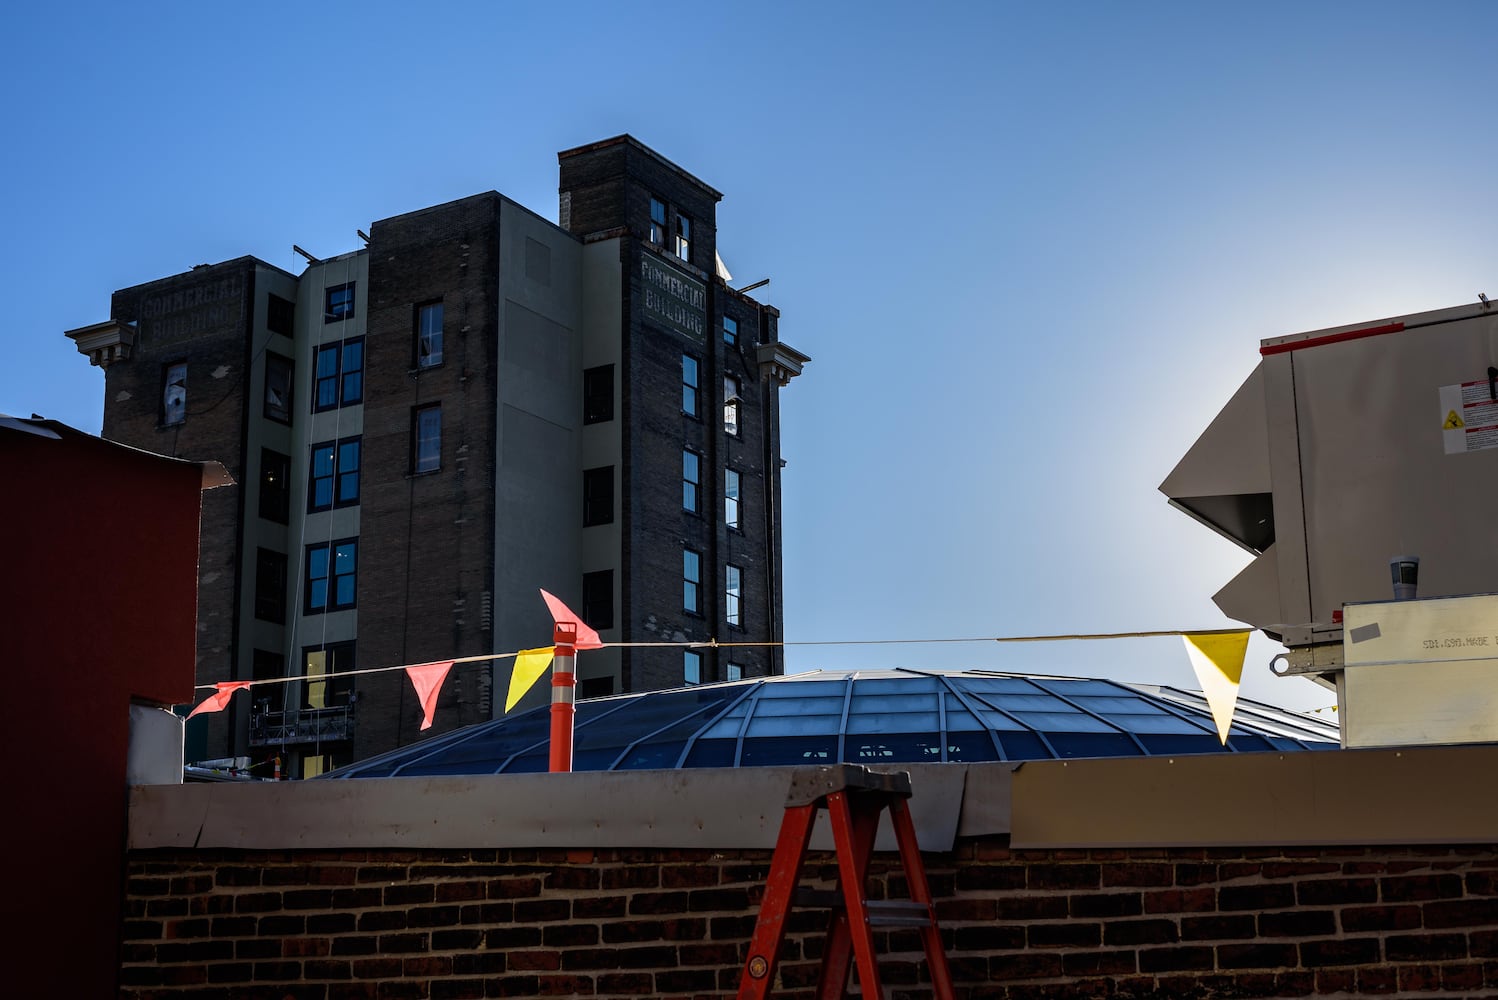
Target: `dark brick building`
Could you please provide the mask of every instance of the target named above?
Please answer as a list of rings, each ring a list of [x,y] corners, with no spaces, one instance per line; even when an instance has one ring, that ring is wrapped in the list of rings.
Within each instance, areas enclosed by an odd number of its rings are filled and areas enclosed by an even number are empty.
[[[722,195],[627,135],[560,153],[560,227],[492,191],[372,223],[364,248],[289,273],[247,256],[115,292],[109,321],[67,333],[106,374],[105,437],[161,454],[224,463],[238,484],[205,497],[200,561],[198,682],[309,676],[329,679],[264,685],[188,726],[188,758],[282,755],[288,775],[309,775],[502,712],[511,659],[460,665],[447,677],[432,730],[420,733],[421,709],[401,671],[340,677],[352,670],[506,652],[549,643],[550,621],[538,589],[558,594],[612,642],[781,640],[779,391],[807,359],[778,340],[778,311],[730,287],[717,258],[715,208]],[[784,672],[778,647],[608,648],[578,658],[580,697]]]

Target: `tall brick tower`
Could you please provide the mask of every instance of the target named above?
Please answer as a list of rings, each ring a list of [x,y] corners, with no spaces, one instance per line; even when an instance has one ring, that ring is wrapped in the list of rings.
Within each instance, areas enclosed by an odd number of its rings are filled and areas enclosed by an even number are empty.
[[[557,593],[612,642],[773,642],[781,639],[779,391],[808,359],[778,341],[778,312],[731,288],[717,260],[715,208],[722,195],[627,135],[561,153],[561,227],[492,192],[374,222],[362,249],[309,263],[296,277],[249,256],[115,292],[109,321],[67,333],[106,374],[105,437],[167,455],[222,462],[240,485],[205,496],[199,590],[198,680],[308,678],[254,687],[222,714],[199,716],[188,725],[189,757],[282,757],[284,773],[303,777],[501,713],[512,660],[460,665],[448,675],[432,730],[420,731],[421,710],[402,671],[342,676],[358,669],[509,652],[547,642],[550,621],[537,591]],[[783,672],[778,646],[613,647],[578,658],[581,698]]]

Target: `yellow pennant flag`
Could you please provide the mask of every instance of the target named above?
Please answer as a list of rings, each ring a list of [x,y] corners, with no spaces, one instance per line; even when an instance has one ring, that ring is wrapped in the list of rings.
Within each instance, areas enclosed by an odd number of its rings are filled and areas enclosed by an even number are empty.
[[[507,714],[548,668],[553,658],[553,647],[546,647],[520,651],[516,658],[510,681],[505,710]]]
[[[1225,633],[1188,633],[1183,635],[1190,660],[1217,726],[1221,742],[1226,743],[1236,704],[1249,635],[1248,631]]]

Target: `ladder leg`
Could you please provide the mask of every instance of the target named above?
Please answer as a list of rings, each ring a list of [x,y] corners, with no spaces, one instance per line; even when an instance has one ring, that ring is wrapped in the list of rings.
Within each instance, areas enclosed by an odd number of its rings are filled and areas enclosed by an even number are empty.
[[[891,802],[890,812],[902,863],[910,889],[911,899],[927,906],[929,918],[921,933],[935,1000],[952,1000],[954,993],[944,947],[935,916],[934,903],[925,871],[907,801],[902,798]]]
[[[883,799],[873,796],[859,796],[856,800],[845,791],[827,795],[829,815],[833,831],[848,927],[859,975],[861,992],[866,1000],[882,1000],[883,995],[866,904],[867,889],[866,878]]]
[[[786,919],[799,878],[817,810],[816,803],[786,809],[774,852],[765,892],[737,995],[738,1000],[765,1000],[773,983],[785,932]]]
[[[825,940],[815,1000],[842,1000],[844,995],[853,956],[846,909],[835,906],[829,918],[829,929]]]

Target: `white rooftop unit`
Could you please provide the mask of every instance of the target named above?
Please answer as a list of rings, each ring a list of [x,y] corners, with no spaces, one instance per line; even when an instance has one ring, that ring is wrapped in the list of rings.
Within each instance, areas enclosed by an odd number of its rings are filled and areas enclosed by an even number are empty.
[[[1159,488],[1172,504],[1255,554],[1255,559],[1213,597],[1224,614],[1260,629],[1287,646],[1287,672],[1308,674],[1331,686],[1342,678],[1344,607],[1399,597],[1437,598],[1498,593],[1498,311],[1486,302],[1263,340],[1260,363]],[[1418,588],[1395,588],[1391,560],[1418,567]],[[1446,742],[1432,733],[1417,742]]]

